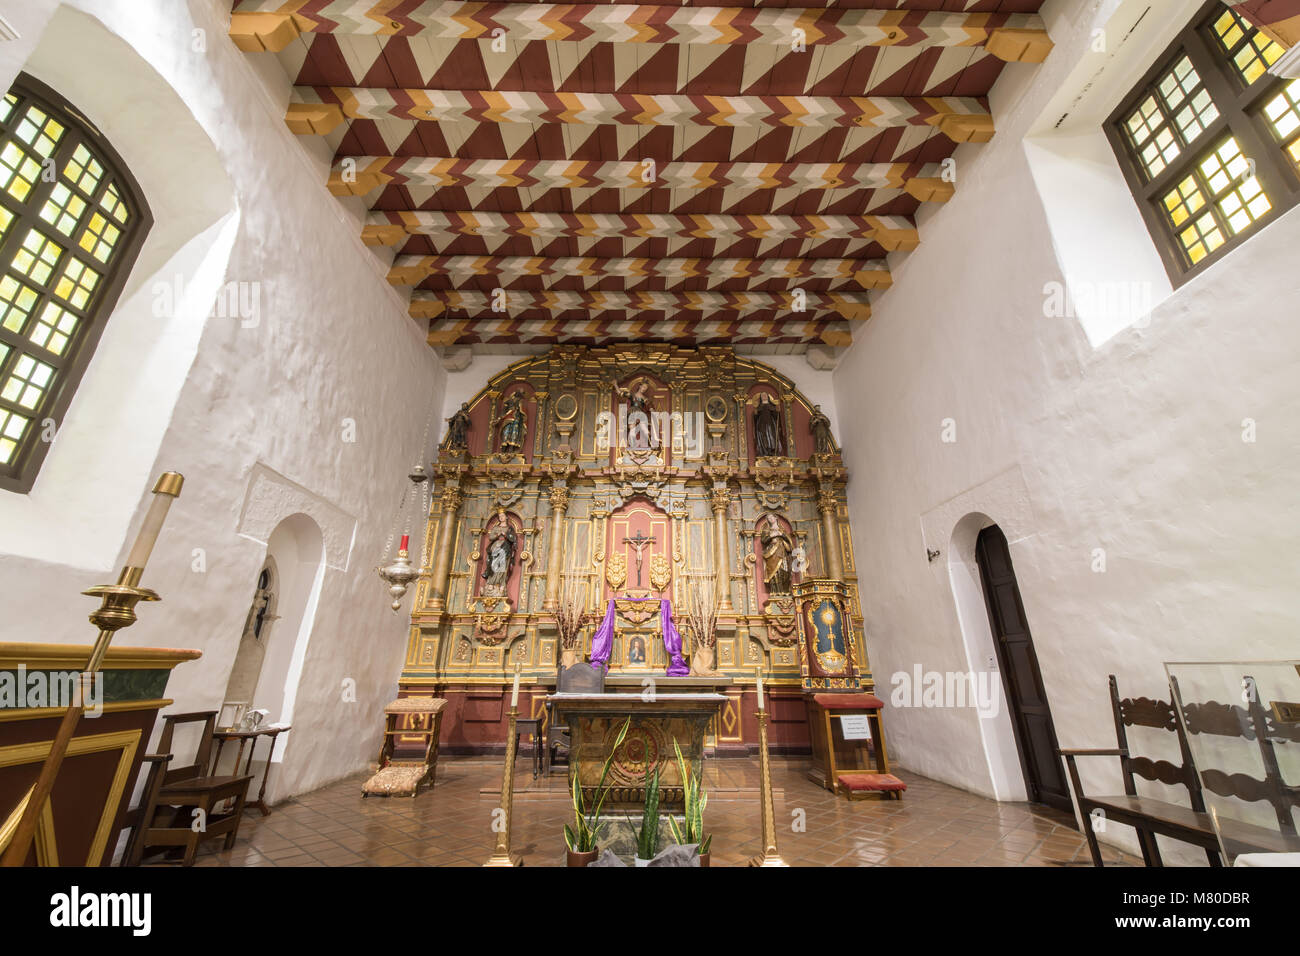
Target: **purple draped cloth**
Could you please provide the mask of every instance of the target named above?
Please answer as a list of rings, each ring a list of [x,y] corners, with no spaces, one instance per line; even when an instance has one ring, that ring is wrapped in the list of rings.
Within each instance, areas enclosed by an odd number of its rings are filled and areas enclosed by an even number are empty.
[[[666,673],[667,676],[687,676],[690,672],[690,668],[684,661],[682,657],[683,640],[672,620],[672,611],[670,599],[664,598],[661,602],[661,624],[664,644],[670,660]]]
[[[590,663],[593,668],[598,670],[603,669],[608,671],[608,662],[612,650],[613,638],[615,630],[615,600],[611,598],[608,605],[607,612],[600,626],[593,637]]]

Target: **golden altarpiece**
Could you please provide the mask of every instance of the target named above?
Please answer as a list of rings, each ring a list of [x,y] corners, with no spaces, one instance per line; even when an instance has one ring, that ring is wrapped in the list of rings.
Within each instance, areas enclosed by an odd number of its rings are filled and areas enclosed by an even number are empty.
[[[417,587],[400,693],[447,698],[442,745],[451,752],[488,752],[504,745],[508,698],[516,664],[522,665],[521,717],[544,717],[543,699],[554,687],[561,651],[553,612],[562,598],[578,599],[590,614],[578,660],[584,660],[612,598],[616,615],[609,676],[639,690],[644,677],[662,678],[670,662],[660,632],[661,600],[671,600],[678,628],[693,579],[717,580],[718,614],[713,666],[673,680],[714,687],[728,696],[710,741],[721,751],[745,749],[756,737],[754,673],[761,666],[769,693],[772,746],[796,751],[808,747],[807,717],[800,693],[799,633],[791,586],[818,577],[845,581],[857,642],[863,633],[844,489],[847,476],[826,418],[781,374],[726,347],[683,348],[637,344],[596,348],[561,346],[509,366],[451,416],[433,468],[434,493],[426,530],[427,565]],[[694,635],[684,628],[686,661],[696,655]],[[854,648],[867,678],[865,647]]]

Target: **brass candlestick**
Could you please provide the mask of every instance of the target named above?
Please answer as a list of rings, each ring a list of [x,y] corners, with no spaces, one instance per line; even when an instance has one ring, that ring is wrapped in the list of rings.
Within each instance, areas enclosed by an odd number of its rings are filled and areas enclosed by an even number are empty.
[[[789,866],[779,854],[777,842],[767,735],[767,712],[760,708],[756,714],[759,731],[759,748],[762,813],[762,830],[763,852],[749,861],[749,866],[778,867]]]
[[[503,814],[502,825],[498,833],[494,853],[483,866],[490,867],[513,867],[522,865],[522,860],[518,857],[511,857],[510,848],[514,766],[517,748],[517,724],[519,687],[522,663],[515,663],[510,709],[508,717],[508,735],[506,745],[506,754],[501,791],[502,798],[501,807]]]
[[[503,814],[502,826],[498,833],[494,851],[484,867],[514,867],[522,865],[521,858],[512,856],[510,852],[514,768],[517,748],[517,706],[511,706],[508,717],[508,734],[501,792],[502,796],[501,807]]]
[[[15,816],[19,818],[8,846],[0,862],[0,866],[17,867],[25,864],[42,813],[53,789],[69,746],[85,709],[84,704],[116,631],[136,622],[135,605],[141,601],[159,601],[158,593],[138,586],[147,561],[172,501],[180,495],[184,478],[178,473],[168,472],[160,476],[153,489],[154,498],[136,541],[116,584],[92,587],[82,594],[101,598],[102,604],[88,619],[100,629],[86,666],[80,675],[79,694],[66,710],[37,780],[0,828],[0,833],[11,828]]]

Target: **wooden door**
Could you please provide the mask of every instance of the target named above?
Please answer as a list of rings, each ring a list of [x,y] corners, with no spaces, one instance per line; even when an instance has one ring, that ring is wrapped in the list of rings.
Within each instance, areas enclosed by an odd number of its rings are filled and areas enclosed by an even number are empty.
[[[1009,705],[1023,772],[1030,801],[1044,804],[1072,813],[1073,809],[1057,750],[1057,742],[1047,698],[1005,536],[996,525],[983,530],[978,537],[976,553],[1004,688]]]

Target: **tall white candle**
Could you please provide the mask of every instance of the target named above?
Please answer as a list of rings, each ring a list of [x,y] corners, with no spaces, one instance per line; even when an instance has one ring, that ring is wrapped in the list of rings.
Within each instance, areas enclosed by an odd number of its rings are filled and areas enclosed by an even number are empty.
[[[511,705],[512,709],[517,707],[518,701],[520,682],[521,664],[517,663],[515,667],[511,700]]]
[[[168,494],[155,494],[135,542],[127,559],[127,567],[145,568],[163,524],[174,498]]]
[[[763,676],[761,667],[756,669],[757,683],[756,682],[757,701],[757,707],[760,711],[764,710]]]

